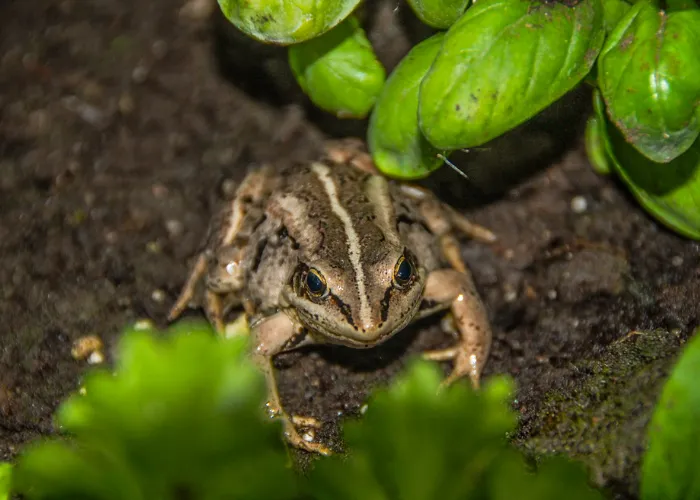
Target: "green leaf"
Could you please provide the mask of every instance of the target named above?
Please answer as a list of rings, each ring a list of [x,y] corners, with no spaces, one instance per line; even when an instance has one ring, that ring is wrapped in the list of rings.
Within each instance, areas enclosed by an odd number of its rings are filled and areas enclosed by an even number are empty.
[[[585,132],[585,145],[589,161],[596,172],[601,175],[606,175],[610,173],[611,169],[610,161],[607,155],[606,146],[607,134],[604,116],[604,103],[599,91],[595,90],[593,94],[593,103],[594,111],[588,120]]]
[[[697,51],[700,46],[700,10],[687,10],[667,14],[659,10],[648,0],[634,5],[620,21],[606,42],[598,62],[598,81],[610,118],[634,147],[651,160],[662,163],[669,162],[689,149],[700,133],[700,58]]]
[[[317,106],[335,114],[341,118],[362,118],[368,114],[375,102],[385,80],[385,71],[375,54],[356,18],[352,17],[340,25],[322,36],[289,48],[289,63],[299,84]]]
[[[643,207],[653,216],[672,229],[689,238],[700,239],[700,139],[696,140],[690,149],[669,163],[662,164],[653,162],[641,154],[625,140],[621,133],[605,116],[601,108],[597,118],[605,124],[605,144],[607,155],[614,169],[623,180]]]
[[[700,387],[697,382],[700,377],[700,328],[687,345],[664,387],[658,404],[654,412],[648,431],[648,448],[643,458],[641,473],[641,500],[680,500],[700,498],[700,428],[697,424],[700,420]]]
[[[615,28],[622,17],[628,12],[631,7],[630,3],[623,0],[602,0],[604,18],[606,29],[606,33],[610,33]]]
[[[510,379],[500,378],[490,381],[479,394],[465,384],[459,384],[439,394],[437,389],[443,376],[435,364],[416,361],[386,389],[374,395],[362,420],[344,425],[347,445],[352,452],[345,461],[334,458],[318,462],[310,476],[310,486],[314,499],[435,499],[470,498],[469,493],[483,487],[486,479],[483,473],[506,447],[506,433],[515,429],[515,415],[508,409],[506,401],[513,389]]]
[[[695,0],[665,0],[665,4],[664,6],[666,12],[671,12],[683,10],[695,10],[700,9],[700,4]]]
[[[115,375],[101,370],[85,377],[84,394],[75,394],[62,404],[57,415],[58,428],[73,435],[71,442],[53,441],[32,445],[20,457],[15,472],[17,488],[30,499],[61,498],[126,499],[135,500],[157,498],[293,498],[296,494],[296,479],[286,466],[287,460],[279,426],[271,424],[264,416],[263,406],[265,391],[263,378],[247,356],[247,338],[219,339],[207,325],[184,324],[170,330],[164,338],[158,338],[156,332],[129,331],[122,338]]]
[[[500,462],[497,470],[493,475],[493,493],[491,498],[495,500],[560,500],[564,497],[568,500],[602,500],[603,496],[588,485],[588,478],[585,470],[580,464],[571,462],[559,457],[549,458],[538,467],[537,474],[528,471],[520,457],[513,456]]]
[[[592,166],[597,173],[603,175],[609,174],[611,167],[608,160],[603,139],[604,129],[604,125],[596,115],[591,115],[587,122],[585,132],[585,145],[588,158]]]
[[[416,361],[386,389],[373,394],[363,419],[345,424],[345,438],[351,452],[346,459],[335,458],[319,460],[309,478],[308,495],[317,500],[347,500],[359,498],[371,500],[434,500],[509,499],[534,500],[568,498],[575,500],[601,499],[600,495],[589,487],[584,470],[559,459],[549,460],[538,474],[530,472],[522,456],[507,443],[507,434],[515,429],[515,416],[508,404],[514,389],[511,379],[504,377],[493,378],[479,391],[473,391],[467,383],[458,384],[442,392],[437,391],[443,375],[436,366],[423,361]]]
[[[447,29],[465,12],[471,0],[406,0],[418,18],[427,25],[440,29]]]
[[[12,471],[12,465],[9,463],[0,463],[0,500],[9,500],[11,479]]]
[[[405,56],[389,77],[378,99],[370,119],[368,134],[368,145],[376,165],[381,172],[392,177],[404,179],[416,179],[425,177],[441,166],[442,162],[437,156],[440,151],[430,145],[421,132],[418,123],[418,96],[420,83],[433,61],[441,45],[444,34],[439,33],[418,44]]]
[[[336,26],[351,14],[361,0],[308,0],[304,1],[266,0],[218,0],[219,5],[226,18],[240,30],[249,36],[262,42],[285,45],[306,41],[322,34]]]
[[[530,0],[479,0],[448,30],[440,52],[421,85],[419,103],[419,124],[427,139],[437,148],[449,150],[478,146],[500,135],[536,114],[575,86],[590,70],[602,45],[605,32],[601,0],[583,0],[570,7],[558,2],[533,4]]]

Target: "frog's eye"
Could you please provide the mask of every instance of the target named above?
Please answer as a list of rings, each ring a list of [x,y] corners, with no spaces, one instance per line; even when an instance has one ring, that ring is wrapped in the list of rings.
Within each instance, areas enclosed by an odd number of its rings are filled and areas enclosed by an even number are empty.
[[[413,276],[414,271],[413,267],[411,263],[405,256],[401,256],[397,262],[395,266],[394,273],[394,280],[397,285],[403,286],[409,283]]]
[[[322,274],[315,269],[310,269],[306,275],[305,281],[305,285],[307,290],[312,297],[319,298],[323,296],[326,291],[327,287],[326,281]]]

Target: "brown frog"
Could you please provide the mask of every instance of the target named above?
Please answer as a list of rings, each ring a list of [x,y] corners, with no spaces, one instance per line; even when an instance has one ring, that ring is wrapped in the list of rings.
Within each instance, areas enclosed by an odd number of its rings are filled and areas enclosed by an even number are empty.
[[[281,407],[271,359],[277,354],[305,345],[323,343],[340,344],[356,348],[370,348],[387,340],[412,322],[441,310],[451,310],[458,341],[453,347],[424,354],[430,360],[453,360],[454,368],[444,383],[448,384],[467,375],[476,387],[492,341],[488,316],[460,254],[453,229],[489,243],[496,239],[490,231],[469,222],[426,190],[379,176],[364,146],[356,140],[330,142],[322,159],[278,172],[266,166],[246,175],[233,198],[212,222],[203,252],[199,254],[180,296],[169,315],[171,321],[177,318],[192,301],[199,281],[205,280],[204,306],[208,319],[221,334],[225,331],[224,314],[232,307],[243,307],[252,337],[253,357],[265,373],[268,388],[270,413],[283,419],[288,440],[294,446],[324,454],[330,452],[324,445],[302,439],[294,424],[314,425],[313,419],[289,416]]]

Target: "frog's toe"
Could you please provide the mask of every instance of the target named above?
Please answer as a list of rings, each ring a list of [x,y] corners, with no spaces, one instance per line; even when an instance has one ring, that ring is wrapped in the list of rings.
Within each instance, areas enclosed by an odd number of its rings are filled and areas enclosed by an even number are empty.
[[[446,361],[454,359],[458,353],[458,348],[454,347],[443,349],[437,350],[427,351],[423,353],[423,358],[427,360],[434,361]]]
[[[312,428],[317,429],[321,428],[322,424],[319,420],[313,417],[304,416],[296,415],[291,416],[292,423],[296,426],[304,428],[309,427],[307,428]]]
[[[312,427],[311,429],[301,435],[294,424],[294,419],[301,420],[304,422],[315,421],[314,423],[318,423],[318,420],[308,417],[301,417],[297,416],[285,421],[285,436],[290,444],[296,448],[310,452],[317,453],[327,456],[331,455],[332,451],[324,444],[314,441],[315,437],[315,433],[313,431],[313,427],[303,424],[299,424],[302,426]]]

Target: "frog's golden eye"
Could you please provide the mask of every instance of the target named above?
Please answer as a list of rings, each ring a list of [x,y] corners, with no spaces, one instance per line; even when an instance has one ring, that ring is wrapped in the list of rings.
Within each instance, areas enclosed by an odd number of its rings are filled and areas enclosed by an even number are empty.
[[[323,296],[327,290],[327,286],[326,281],[322,274],[318,271],[312,268],[307,272],[304,283],[307,290],[310,295],[315,298],[319,298]]]
[[[394,280],[397,285],[403,286],[409,283],[413,277],[414,271],[413,265],[411,263],[405,256],[401,256],[397,262],[395,266],[394,273]]]

